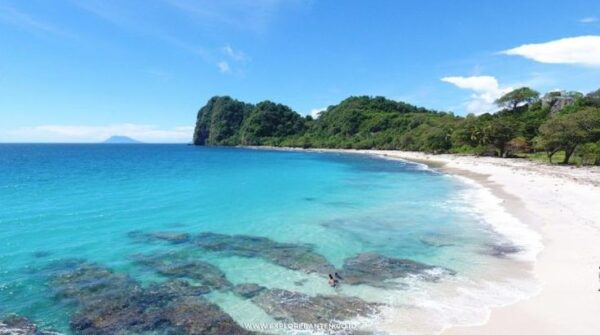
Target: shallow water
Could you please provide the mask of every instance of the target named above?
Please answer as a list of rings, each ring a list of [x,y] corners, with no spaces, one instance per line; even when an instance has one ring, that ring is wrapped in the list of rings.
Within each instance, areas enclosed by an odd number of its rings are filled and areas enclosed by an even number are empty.
[[[493,299],[472,298],[466,308],[504,303],[530,287],[500,270],[522,262],[498,253],[498,244],[510,245],[473,206],[479,191],[476,186],[427,169],[420,165],[349,154],[276,151],[167,145],[62,145],[0,144],[0,314],[15,313],[28,317],[43,327],[69,333],[69,322],[75,306],[57,301],[44,269],[53,262],[69,258],[79,258],[130,276],[144,285],[165,280],[165,276],[135,262],[135,255],[153,255],[169,251],[216,265],[232,285],[250,283],[307,294],[355,296],[367,301],[382,303],[382,312],[369,327],[387,331],[436,332],[450,323],[473,322],[474,316],[443,319],[449,315],[439,308],[466,297],[460,294],[468,287],[477,295],[475,287],[494,286]],[[146,232],[178,232],[190,234],[191,238],[202,232],[265,237],[276,243],[307,246],[313,254],[323,256],[333,268],[342,269],[345,260],[365,252],[414,261],[454,271],[456,275],[442,274],[433,282],[410,276],[391,281],[396,286],[343,285],[336,290],[328,286],[325,274],[286,267],[269,255],[252,255],[201,249],[193,242],[178,243],[135,237]],[[264,308],[225,289],[215,289],[205,296],[218,305],[240,324],[275,321]],[[493,282],[484,274],[501,272]],[[389,320],[411,320],[399,325]]]

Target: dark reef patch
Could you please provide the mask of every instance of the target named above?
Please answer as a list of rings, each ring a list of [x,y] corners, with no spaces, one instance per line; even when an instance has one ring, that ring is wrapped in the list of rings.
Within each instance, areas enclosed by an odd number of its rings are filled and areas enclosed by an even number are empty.
[[[242,235],[228,235],[212,233],[201,233],[193,238],[193,242],[198,246],[206,250],[223,253],[229,255],[251,258],[261,258],[280,266],[293,270],[297,270],[309,273],[320,273],[324,275],[330,273],[334,270],[334,266],[328,262],[325,257],[315,252],[311,245],[303,244],[283,243],[274,241],[265,237],[261,237]]]
[[[264,287],[256,284],[250,283],[245,283],[237,285],[233,288],[233,292],[242,297],[248,299],[252,298],[258,294],[266,288]]]
[[[174,244],[178,244],[187,242],[190,240],[190,236],[188,233],[163,231],[159,232],[145,232],[137,230],[131,231],[127,234],[128,237],[133,239],[138,242],[145,243],[156,241],[165,241]]]
[[[289,322],[302,322],[314,324],[330,323],[337,321],[345,321],[362,316],[366,317],[374,314],[378,312],[378,305],[366,302],[358,298],[346,296],[338,295],[327,296],[323,295],[311,296],[301,293],[289,291],[281,289],[264,289],[258,294],[254,296],[251,300],[268,314],[278,321]]]
[[[50,256],[52,253],[48,251],[37,251],[32,253],[32,256],[36,258],[44,258]]]
[[[52,331],[38,329],[37,325],[30,320],[24,317],[12,314],[0,319],[0,335],[60,335],[60,333]]]
[[[134,255],[132,258],[134,262],[149,268],[166,277],[173,278],[185,278],[194,280],[201,284],[214,289],[230,288],[232,285],[227,279],[224,273],[216,266],[192,257],[186,253],[162,253],[154,255]]]
[[[76,309],[70,320],[71,330],[76,334],[94,335],[147,333],[156,334],[249,334],[253,333],[242,328],[227,314],[216,305],[205,299],[202,295],[208,292],[205,286],[194,286],[184,280],[170,280],[163,283],[154,283],[145,288],[127,275],[116,273],[100,265],[79,260],[69,260],[54,264],[48,270],[51,288],[57,301],[71,303]]]
[[[515,253],[522,251],[522,249],[512,244],[508,243],[502,243],[500,244],[487,244],[485,253],[489,255],[494,257],[503,258]]]
[[[423,244],[428,246],[440,248],[441,247],[450,247],[455,245],[455,244],[450,237],[442,235],[430,234],[431,235],[426,235],[420,238],[419,241]]]
[[[343,266],[342,275],[344,278],[343,283],[354,285],[363,284],[383,288],[395,286],[393,283],[385,282],[388,280],[405,277],[409,275],[417,275],[421,276],[426,280],[437,280],[441,276],[432,274],[427,270],[441,269],[444,274],[455,275],[454,271],[425,264],[406,259],[393,258],[374,253],[362,253],[353,257],[346,259]]]

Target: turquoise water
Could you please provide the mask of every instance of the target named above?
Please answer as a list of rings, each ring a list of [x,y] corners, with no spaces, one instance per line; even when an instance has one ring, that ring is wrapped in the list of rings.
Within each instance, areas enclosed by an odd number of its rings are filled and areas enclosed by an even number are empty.
[[[471,211],[462,196],[470,187],[460,181],[413,164],[350,154],[272,151],[231,148],[213,148],[175,145],[63,145],[5,144],[0,147],[0,314],[15,313],[29,317],[40,325],[64,332],[69,332],[68,322],[73,308],[54,299],[47,278],[40,274],[45,265],[58,260],[75,257],[98,263],[146,283],[162,280],[161,276],[132,262],[131,255],[181,248],[167,243],[141,242],[131,238],[131,231],[241,234],[266,237],[278,242],[307,243],[336,267],[341,267],[345,259],[363,252],[375,252],[386,256],[413,260],[454,270],[460,275],[466,276],[487,266],[486,249],[499,238],[489,227],[481,224],[482,219]],[[203,252],[199,257],[219,267],[233,284],[249,282],[311,294],[328,293],[331,289],[320,275],[287,269],[264,260]],[[271,319],[269,315],[251,303],[224,291],[210,293],[209,298],[240,322]],[[381,289],[344,287],[336,293],[359,296],[367,300],[388,299],[390,293]]]

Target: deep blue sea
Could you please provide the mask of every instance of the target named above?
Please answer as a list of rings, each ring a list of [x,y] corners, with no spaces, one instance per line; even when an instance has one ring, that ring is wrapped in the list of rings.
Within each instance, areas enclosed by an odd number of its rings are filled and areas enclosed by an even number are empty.
[[[336,295],[357,297],[365,301],[380,303],[386,310],[369,327],[393,333],[404,327],[406,331],[432,333],[452,323],[473,322],[484,315],[488,305],[501,304],[501,288],[493,292],[494,300],[478,295],[508,285],[516,286],[516,278],[504,277],[503,268],[517,262],[502,252],[510,253],[509,241],[486,223],[485,216],[474,208],[480,197],[476,186],[416,164],[354,154],[199,147],[183,145],[5,144],[0,144],[0,314],[17,313],[34,321],[41,327],[70,334],[69,322],[78,307],[57,297],[47,268],[66,259],[78,259],[127,276],[145,286],[164,281],[168,276],[135,262],[136,256],[189,251],[193,244],[151,239],[150,235],[157,232],[186,233],[190,236],[208,232],[236,236],[267,237],[270,242],[310,248],[337,269],[343,269],[345,260],[367,252],[395,259],[405,259],[453,271],[455,275],[442,275],[434,281],[421,280],[417,275],[390,280],[399,285],[392,287],[341,284],[338,288],[329,287],[325,273],[301,271],[265,257],[232,253],[202,251],[192,256],[217,267],[232,284],[252,283],[309,295]],[[276,321],[269,311],[225,288],[206,293],[206,299],[217,305],[238,323]],[[278,252],[272,247],[268,255]]]

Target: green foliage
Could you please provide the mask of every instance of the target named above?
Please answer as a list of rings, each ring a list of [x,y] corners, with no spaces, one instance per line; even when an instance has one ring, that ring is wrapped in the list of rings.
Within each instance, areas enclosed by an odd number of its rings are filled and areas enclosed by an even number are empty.
[[[242,122],[249,112],[252,107],[252,105],[235,100],[227,96],[217,96],[210,99],[204,107],[202,107],[198,113],[196,126],[193,138],[193,143],[197,145],[202,145],[206,144],[213,145],[232,145],[237,143],[239,132]]]
[[[600,165],[600,141],[593,143],[586,143],[579,147],[577,151],[577,155],[581,163],[587,165]]]
[[[531,148],[526,138],[522,136],[517,136],[509,141],[506,148],[507,152],[507,156],[511,156],[519,152],[528,152],[532,149]]]
[[[540,143],[546,152],[550,161],[555,153],[560,150],[565,150],[565,157],[563,163],[567,164],[571,156],[579,145],[588,142],[594,142],[600,140],[600,108],[587,108],[575,113],[555,115],[547,120],[540,128]]]
[[[274,146],[279,141],[275,138],[279,138],[301,133],[304,129],[304,121],[302,117],[285,105],[273,103],[267,100],[256,105],[252,110],[247,118],[243,122],[240,133],[240,144],[245,145],[259,145],[268,143]]]
[[[510,92],[497,99],[496,102],[497,105],[511,110],[515,110],[519,105],[525,104],[529,104],[538,100],[539,96],[538,92],[527,87],[521,87]]]
[[[508,142],[516,135],[516,129],[517,125],[515,121],[510,118],[502,118],[498,117],[485,122],[483,129],[482,128],[483,136],[482,143],[492,145],[498,152],[498,156],[505,157]]]
[[[600,90],[584,96],[576,92],[553,92],[546,94],[543,100],[538,100],[538,93],[527,88],[522,88],[509,93],[498,100],[509,107],[494,114],[470,115],[460,118],[452,114],[426,109],[380,97],[359,96],[347,98],[338,104],[329,107],[316,118],[308,116],[303,117],[286,106],[267,101],[252,105],[226,97],[213,97],[199,110],[194,136],[194,143],[200,145],[263,145],[306,148],[323,148],[408,150],[441,153],[445,152],[506,157],[511,156],[539,157],[539,152],[545,152],[547,161],[560,156],[568,163],[571,159],[586,164],[598,164],[597,153],[600,140]],[[572,99],[558,110],[546,101],[556,101],[557,97]]]

